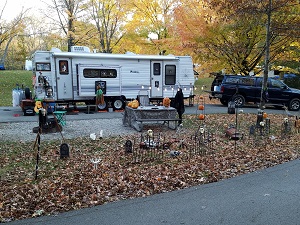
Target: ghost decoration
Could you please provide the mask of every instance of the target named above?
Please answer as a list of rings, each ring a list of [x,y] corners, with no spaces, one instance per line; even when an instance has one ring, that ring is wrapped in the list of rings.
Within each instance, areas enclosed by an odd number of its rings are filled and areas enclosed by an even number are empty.
[[[92,140],[96,140],[96,134],[95,133],[91,133],[90,136],[90,137]]]

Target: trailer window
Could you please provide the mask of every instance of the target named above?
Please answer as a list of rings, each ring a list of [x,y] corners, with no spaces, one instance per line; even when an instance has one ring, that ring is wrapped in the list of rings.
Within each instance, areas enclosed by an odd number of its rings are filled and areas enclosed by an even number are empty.
[[[175,85],[176,81],[176,66],[174,65],[166,65],[165,68],[165,84],[168,85]]]
[[[60,74],[69,74],[68,63],[68,61],[66,60],[60,60],[59,63],[59,70]]]
[[[153,63],[153,74],[156,75],[161,75],[160,63]]]
[[[36,71],[51,71],[51,68],[50,63],[36,63]]]
[[[117,76],[117,70],[115,69],[84,69],[83,72],[83,76],[86,78],[116,78]]]

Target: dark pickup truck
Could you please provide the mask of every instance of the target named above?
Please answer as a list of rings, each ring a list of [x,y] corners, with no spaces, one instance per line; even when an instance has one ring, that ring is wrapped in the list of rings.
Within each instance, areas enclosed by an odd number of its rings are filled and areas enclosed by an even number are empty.
[[[218,98],[223,105],[228,105],[228,101],[234,101],[237,107],[242,107],[246,102],[250,102],[259,103],[261,98],[261,94],[263,77],[251,76],[229,75],[222,76],[216,76],[212,84],[211,91],[211,98]],[[267,91],[264,96],[267,104],[272,105],[279,108],[285,106],[292,111],[298,111],[300,108],[300,90],[288,87],[288,86],[278,79],[273,78],[269,77],[267,85]]]

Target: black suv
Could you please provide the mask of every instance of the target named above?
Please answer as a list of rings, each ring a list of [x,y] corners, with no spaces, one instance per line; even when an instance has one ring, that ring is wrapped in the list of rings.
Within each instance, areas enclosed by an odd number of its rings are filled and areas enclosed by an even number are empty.
[[[250,102],[259,103],[261,98],[261,93],[263,77],[251,76],[229,75],[217,75],[212,83],[211,92],[211,97],[218,98],[223,105],[228,105],[228,101],[234,101],[237,107],[242,107],[246,102]],[[267,104],[273,105],[276,107],[280,107],[287,106],[289,110],[294,111],[298,111],[300,108],[300,90],[288,87],[288,86],[278,79],[269,77],[268,79],[266,96],[264,95]]]

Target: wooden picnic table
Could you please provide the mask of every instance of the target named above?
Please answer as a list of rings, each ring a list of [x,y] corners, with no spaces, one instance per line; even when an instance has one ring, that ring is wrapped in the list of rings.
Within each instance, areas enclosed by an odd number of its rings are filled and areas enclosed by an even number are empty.
[[[176,129],[179,120],[177,117],[177,113],[176,109],[172,107],[156,106],[140,106],[136,109],[126,106],[125,109],[123,116],[123,125],[125,126],[129,126],[134,128],[138,131],[142,131],[143,129],[143,124],[146,123],[162,122],[167,123],[169,128]],[[171,128],[170,126],[170,122],[174,124]]]

